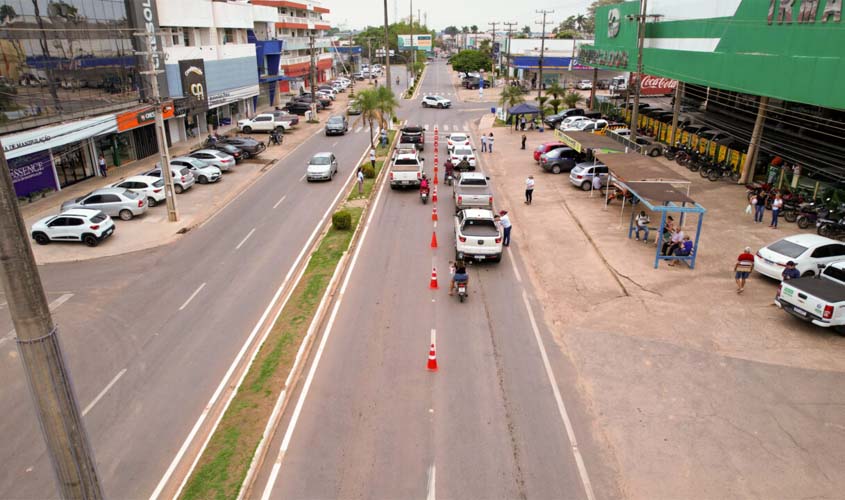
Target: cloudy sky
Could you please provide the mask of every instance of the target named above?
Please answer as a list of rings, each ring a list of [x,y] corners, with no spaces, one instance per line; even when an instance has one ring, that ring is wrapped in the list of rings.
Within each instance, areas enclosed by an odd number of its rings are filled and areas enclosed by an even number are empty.
[[[487,22],[515,21],[519,23],[518,29],[525,25],[529,25],[538,32],[541,27],[533,22],[541,20],[541,16],[534,12],[539,9],[554,10],[547,18],[553,27],[570,15],[586,11],[586,6],[590,4],[590,0],[428,0],[415,0],[413,5],[415,18],[418,9],[427,14],[428,25],[433,28],[439,30],[449,25],[466,26],[476,25],[483,30],[491,29]],[[367,25],[379,24],[383,22],[383,0],[323,0],[322,4],[331,10],[330,19],[333,24],[341,29],[352,28],[361,28]],[[410,6],[409,0],[387,0],[390,23],[394,21],[394,7],[397,3],[400,17],[408,17]]]

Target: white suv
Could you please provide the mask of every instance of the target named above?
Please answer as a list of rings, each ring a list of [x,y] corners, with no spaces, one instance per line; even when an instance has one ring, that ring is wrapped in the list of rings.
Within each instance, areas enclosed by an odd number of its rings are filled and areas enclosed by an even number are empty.
[[[44,218],[34,223],[31,229],[32,238],[40,245],[45,245],[53,241],[80,241],[91,247],[97,246],[100,242],[112,234],[115,227],[111,218],[99,210],[81,209],[71,209],[56,215]]]
[[[178,165],[171,165],[170,168],[174,184],[174,190],[176,194],[180,194],[195,184],[195,178],[192,172],[186,167]],[[143,175],[161,178],[162,177],[162,173],[160,169],[160,164],[156,164],[156,168],[143,173]]]
[[[164,180],[158,177],[140,175],[130,177],[112,185],[111,187],[126,189],[146,197],[148,206],[153,207],[159,203],[165,201]]]
[[[423,97],[422,102],[422,107],[426,108],[430,107],[441,108],[439,109],[448,108],[451,106],[451,101],[440,96],[427,96]]]

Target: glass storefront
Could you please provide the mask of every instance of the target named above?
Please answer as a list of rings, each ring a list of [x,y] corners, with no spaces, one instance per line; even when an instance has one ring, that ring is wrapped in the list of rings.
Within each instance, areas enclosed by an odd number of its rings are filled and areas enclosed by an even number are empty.
[[[119,167],[136,159],[131,131],[122,133],[112,134],[106,136],[102,136],[95,139],[97,154],[103,154],[109,167]]]
[[[53,161],[60,186],[65,187],[95,176],[95,170],[87,150],[87,141],[84,141],[52,149]]]

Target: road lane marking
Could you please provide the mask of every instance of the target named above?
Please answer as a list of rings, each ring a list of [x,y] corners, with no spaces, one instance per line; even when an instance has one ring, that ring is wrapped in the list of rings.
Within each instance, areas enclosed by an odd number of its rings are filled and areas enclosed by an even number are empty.
[[[531,325],[541,356],[548,379],[553,391],[554,397],[571,446],[571,450],[576,462],[580,478],[586,495],[589,500],[595,500],[595,496],[583,458],[579,449],[573,427],[564,403],[558,386],[555,377],[535,319],[533,311],[528,300],[528,294],[524,288],[522,294],[524,304],[528,313]]]
[[[427,493],[426,500],[435,500],[435,492],[436,468],[433,463],[429,468],[428,472]],[[431,409],[430,412],[434,412]]]
[[[127,367],[121,370],[91,402],[82,412],[83,417],[96,405],[127,371]]]
[[[179,308],[178,310],[180,311],[184,310],[200,291],[206,286],[206,282],[203,282]]]
[[[331,147],[333,147],[338,146],[336,145],[340,142],[338,141],[334,141],[336,142],[332,143]]]
[[[65,293],[60,296],[50,303],[48,307],[51,312],[55,310],[75,295],[72,293]],[[15,329],[12,329],[6,336],[0,339],[0,345],[15,338]],[[5,302],[4,305],[8,305]]]
[[[307,174],[303,174],[303,175],[299,180],[299,182],[301,182],[305,180]]]
[[[256,228],[252,228],[252,229],[240,242],[236,247],[237,248],[234,249],[239,250],[241,247],[252,235],[255,232]]]
[[[214,392],[150,497],[151,500],[158,500],[189,448],[194,439],[225,389],[231,384],[231,378],[266,320],[276,304],[300,263],[340,199],[346,192],[354,178],[355,170],[350,168],[350,175],[326,210],[322,217],[317,224],[267,306]],[[179,497],[186,484],[225,413],[225,408],[220,414],[210,430],[192,463],[180,484],[174,497]],[[286,306],[293,292],[291,288],[282,301],[273,322],[277,320]],[[245,369],[236,384],[236,388],[241,385],[249,370]],[[296,281],[300,280],[307,267],[303,266],[296,277]],[[226,404],[227,408],[238,391],[232,391]],[[250,359],[250,365],[254,361],[260,349],[255,349]],[[366,148],[358,163],[362,162],[370,148]],[[264,342],[271,329],[267,328],[262,340]]]
[[[285,199],[286,198],[286,194],[279,199],[273,207],[273,209],[277,208]]]
[[[449,131],[449,126],[448,124],[444,124],[442,128],[443,131]]]
[[[511,257],[511,258],[507,259],[510,261],[513,271],[518,282],[521,283],[522,281],[521,276],[516,265],[515,260],[515,259]]]
[[[363,247],[374,216],[377,211],[384,189],[386,182],[381,185],[370,211],[359,241],[354,253],[336,301],[317,350],[288,425],[276,459],[274,463],[263,493],[260,499],[265,500],[269,499],[280,472],[282,462],[287,451],[311,385],[326,345],[330,336],[348,284],[356,266],[360,252]]]
[[[436,345],[436,329],[434,329],[432,328],[430,332],[430,344],[432,345]]]

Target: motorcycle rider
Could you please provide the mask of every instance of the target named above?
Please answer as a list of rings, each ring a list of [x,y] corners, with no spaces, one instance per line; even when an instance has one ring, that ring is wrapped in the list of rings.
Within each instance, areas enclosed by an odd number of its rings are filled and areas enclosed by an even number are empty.
[[[422,196],[424,192],[427,195],[429,192],[429,185],[427,177],[424,173],[421,178],[420,187],[420,195]]]
[[[455,270],[451,280],[448,295],[450,296],[454,295],[454,290],[457,283],[468,283],[468,275],[466,265],[463,260],[457,260],[454,265]]]
[[[450,176],[453,180],[454,178],[454,167],[451,161],[446,161],[444,165],[444,171],[445,169],[444,176],[444,182],[448,184],[451,182],[449,180]]]

